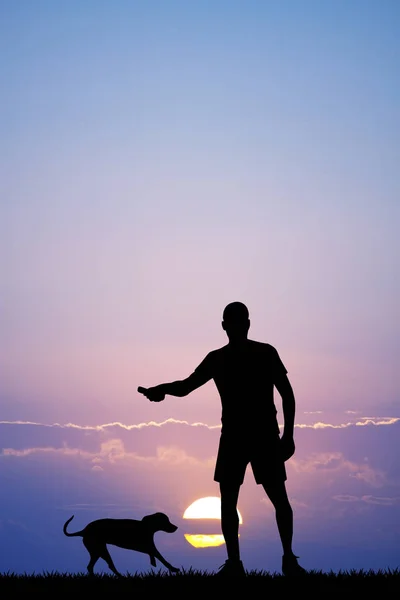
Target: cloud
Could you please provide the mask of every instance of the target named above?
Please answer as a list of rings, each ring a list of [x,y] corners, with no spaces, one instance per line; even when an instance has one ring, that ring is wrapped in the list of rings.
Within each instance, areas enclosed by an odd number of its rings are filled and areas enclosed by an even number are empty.
[[[379,497],[368,495],[360,496],[362,497],[343,495],[337,495],[333,497],[333,499],[340,502],[362,502],[368,504],[378,505],[383,506],[395,506],[400,505],[400,496],[392,497]]]
[[[362,480],[371,485],[379,487],[385,482],[385,475],[382,470],[374,469],[367,463],[355,463],[349,460],[340,452],[330,452],[326,453],[319,453],[309,456],[307,459],[301,460],[293,458],[291,462],[291,467],[298,472],[319,472],[324,471],[328,472],[337,471],[345,471],[352,477]]]
[[[195,458],[195,457],[188,455],[185,451],[178,447],[161,447],[157,449],[157,459],[163,462],[176,465],[180,465],[184,463],[195,466],[203,466],[210,467],[214,465],[215,456],[209,459],[204,461]]]
[[[62,454],[80,454],[83,458],[86,452],[92,455],[103,454],[111,440],[120,440],[124,448],[124,455],[133,454],[138,457],[155,456],[157,446],[183,446],[188,453],[205,459],[216,452],[220,430],[219,426],[211,426],[198,422],[190,423],[173,419],[168,419],[164,421],[125,425],[117,423],[109,423],[96,426],[82,426],[69,423],[65,425],[56,424],[45,424],[26,422],[9,422],[0,424],[0,439],[4,454],[8,455],[12,454],[16,456],[18,451],[23,452],[27,455],[40,452],[53,452],[58,448]]]
[[[44,455],[48,454],[61,455],[64,457],[77,457],[95,464],[92,468],[92,471],[100,471],[104,470],[99,463],[114,463],[124,461],[129,461],[150,462],[154,464],[161,463],[165,464],[178,465],[185,463],[198,466],[205,465],[207,467],[214,464],[214,457],[204,461],[191,456],[181,448],[174,446],[167,447],[163,446],[157,447],[155,456],[143,456],[137,453],[131,452],[126,452],[123,443],[120,439],[111,439],[100,444],[99,452],[90,452],[84,451],[78,448],[71,448],[64,445],[60,448],[48,447],[40,447],[26,448],[22,450],[18,450],[10,448],[3,448],[2,453],[3,457],[14,457],[21,458],[28,457],[32,455]]]
[[[317,422],[312,424],[298,424],[294,426],[301,429],[343,429],[356,426],[356,427],[371,426],[379,426],[392,425],[396,423],[400,422],[400,417],[362,417],[361,419],[355,422],[350,422],[338,424],[333,424],[321,422]]]
[[[341,494],[333,496],[333,499],[338,501],[341,502],[350,502],[350,503],[354,502],[358,502],[360,499],[356,496]]]
[[[219,428],[202,423],[190,423],[173,419],[160,422],[153,422],[125,425],[110,423],[92,427],[74,425],[44,424],[25,422],[0,423],[0,438],[3,443],[0,455],[3,459],[39,456],[63,456],[100,466],[123,462],[176,464],[205,465],[210,469],[218,448]],[[296,443],[296,454],[288,464],[291,470],[300,474],[344,472],[349,476],[374,486],[382,486],[388,477],[394,478],[400,475],[398,465],[393,454],[393,446],[399,432],[400,419],[395,417],[366,417],[352,424],[299,426]],[[388,435],[380,431],[382,427],[388,430]]]
[[[74,423],[43,423],[32,421],[0,421],[0,426],[5,440],[8,428],[14,438],[24,439],[20,428],[30,429],[30,436],[34,435],[35,429],[43,437],[45,431],[63,432],[74,431],[78,433],[83,432],[90,434],[99,434],[112,435],[116,438],[135,431],[147,431],[147,436],[149,431],[155,432],[161,429],[167,429],[173,426],[178,426],[193,430],[206,430],[219,435],[221,424],[212,425],[198,421],[192,422],[171,418],[160,421],[151,421],[129,424],[125,424],[118,421],[96,425],[81,425]],[[319,421],[312,423],[296,423],[295,428],[299,430],[304,429],[346,429],[354,427],[381,426],[390,426],[400,422],[400,417],[362,417],[355,421],[335,424]],[[308,411],[303,414],[321,414],[323,411]],[[355,411],[346,411],[346,413],[356,414]],[[15,435],[16,428],[20,430],[19,434]]]
[[[169,424],[180,424],[187,425],[191,427],[204,427],[208,429],[220,429],[222,425],[210,425],[200,422],[189,423],[187,420],[178,420],[173,418],[169,418],[160,422],[152,421],[135,424],[126,425],[120,422],[114,422],[97,425],[81,425],[73,423],[59,424],[61,423],[52,423],[52,424],[18,420],[14,421],[0,421],[0,425],[26,425],[50,428],[71,429],[75,429],[85,431],[105,431],[112,428],[121,428],[128,431],[151,427],[155,427],[159,428]]]
[[[362,496],[361,500],[366,503],[369,504],[373,504],[387,506],[394,506],[400,504],[400,497],[393,497],[389,498],[385,497],[376,497],[368,495],[366,496]]]
[[[94,472],[102,472],[105,470],[99,465],[95,465],[90,469]]]

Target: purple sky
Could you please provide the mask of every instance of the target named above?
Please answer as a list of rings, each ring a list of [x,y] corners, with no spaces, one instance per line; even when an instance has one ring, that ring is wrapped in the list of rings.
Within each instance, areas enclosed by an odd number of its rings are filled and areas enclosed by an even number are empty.
[[[288,370],[297,400],[296,454],[288,464],[288,487],[295,510],[295,550],[307,568],[381,568],[398,566],[400,507],[399,451],[400,385],[398,358],[400,354],[399,211],[400,6],[394,0],[247,2],[218,0],[210,7],[196,1],[71,1],[62,5],[6,0],[0,7],[0,159],[0,475],[2,482],[0,522],[1,571],[84,570],[87,560],[80,541],[62,536],[63,521],[75,513],[74,528],[107,514],[138,518],[156,509],[169,513],[180,527],[175,535],[158,534],[170,563],[216,569],[225,559],[224,548],[194,549],[184,539],[183,511],[197,498],[219,494],[212,475],[220,422],[220,402],[212,382],[184,399],[169,398],[156,406],[137,394],[136,388],[187,377],[209,351],[227,342],[220,324],[223,307],[232,300],[245,301],[251,313],[250,337],[275,345]],[[271,510],[248,472],[241,496],[243,558],[247,568],[279,569],[280,549]],[[126,569],[149,569],[147,558],[115,550],[116,562]]]

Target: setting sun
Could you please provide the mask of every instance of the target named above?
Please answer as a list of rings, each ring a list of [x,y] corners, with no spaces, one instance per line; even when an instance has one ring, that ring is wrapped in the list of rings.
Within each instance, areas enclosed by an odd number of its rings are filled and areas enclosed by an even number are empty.
[[[221,516],[221,503],[219,497],[204,497],[195,501],[184,511],[183,518],[189,520],[193,519],[206,521],[211,520],[220,520]],[[185,538],[191,545],[197,548],[215,547],[225,544],[223,534],[204,533],[190,534],[186,532]],[[238,511],[239,523],[242,524],[243,520],[239,510]]]
[[[184,519],[221,519],[221,503],[219,497],[205,497],[197,500],[192,503],[185,511],[183,515]],[[242,524],[243,522],[242,517],[238,509],[239,523]]]

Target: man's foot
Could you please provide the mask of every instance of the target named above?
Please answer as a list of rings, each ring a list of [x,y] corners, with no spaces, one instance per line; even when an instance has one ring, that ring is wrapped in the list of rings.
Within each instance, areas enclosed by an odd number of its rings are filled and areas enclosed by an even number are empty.
[[[298,564],[297,557],[293,554],[289,555],[284,555],[282,558],[282,571],[283,575],[288,576],[301,576],[306,574],[306,570]]]
[[[223,565],[221,566],[215,576],[229,576],[227,577],[234,576],[232,577],[240,576],[238,577],[246,576],[246,574],[242,561],[238,559],[227,559]]]

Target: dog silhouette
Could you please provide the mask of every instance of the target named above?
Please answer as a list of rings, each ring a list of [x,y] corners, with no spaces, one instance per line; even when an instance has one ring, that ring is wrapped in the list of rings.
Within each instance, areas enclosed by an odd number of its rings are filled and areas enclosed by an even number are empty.
[[[112,519],[108,518],[91,521],[83,530],[72,533],[67,532],[68,524],[73,520],[73,516],[65,522],[63,529],[64,534],[69,537],[79,536],[83,538],[83,543],[90,555],[90,561],[86,569],[91,576],[95,565],[100,557],[106,562],[110,570],[117,576],[121,576],[115,566],[107,548],[107,544],[144,553],[149,555],[151,565],[156,567],[156,558],[171,572],[179,572],[179,569],[171,565],[160,553],[157,549],[154,542],[154,534],[159,531],[174,533],[178,527],[171,523],[167,515],[160,512],[144,516],[141,520],[129,519]]]

